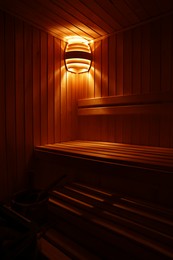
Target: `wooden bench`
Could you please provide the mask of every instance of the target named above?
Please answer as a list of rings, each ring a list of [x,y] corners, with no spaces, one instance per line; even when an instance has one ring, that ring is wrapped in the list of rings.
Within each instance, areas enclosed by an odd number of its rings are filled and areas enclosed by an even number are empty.
[[[169,148],[151,147],[116,143],[102,142],[80,141],[71,141],[62,143],[50,144],[43,146],[35,147],[35,155],[41,159],[41,163],[51,158],[58,167],[68,168],[67,172],[73,172],[75,177],[78,181],[96,186],[102,187],[107,189],[124,193],[126,195],[131,195],[138,198],[148,200],[160,204],[173,206],[172,196],[173,198],[173,149]]]
[[[50,193],[49,202],[50,222],[55,224],[45,235],[45,239],[54,244],[70,257],[75,258],[75,249],[68,250],[68,245],[60,246],[55,238],[61,236],[71,244],[70,239],[83,255],[83,259],[87,259],[87,254],[93,259],[101,258],[110,259],[129,257],[136,259],[169,259],[173,258],[173,204],[172,200],[173,194],[173,149],[101,142],[79,141],[73,141],[69,142],[53,144],[41,146],[35,148],[35,155],[42,165],[47,161],[50,168],[53,162],[55,168],[64,170],[67,174],[73,171],[73,178],[59,187],[55,188]],[[52,175],[49,170],[48,178]]]
[[[50,194],[49,203],[49,207],[51,223],[55,223],[52,229],[45,234],[45,238],[54,242],[55,238],[61,234],[68,239],[72,240],[76,244],[83,248],[83,258],[87,256],[89,251],[93,258],[99,257],[106,259],[110,259],[131,257],[133,259],[169,259],[173,258],[173,210],[132,198],[123,196],[117,193],[115,193],[74,182],[53,190]],[[74,259],[74,252],[69,253],[67,244],[60,248]],[[52,237],[52,232],[54,235],[54,240]],[[58,242],[56,242],[58,247]]]
[[[115,164],[120,162],[125,163],[128,165],[139,166],[166,171],[173,171],[173,149],[167,148],[155,147],[134,145],[128,144],[115,143],[105,142],[79,141],[72,141],[70,142],[66,142],[53,144],[49,144],[42,146],[36,147],[34,151],[46,151],[69,156],[81,157],[87,159],[95,160],[99,160],[110,163]]]

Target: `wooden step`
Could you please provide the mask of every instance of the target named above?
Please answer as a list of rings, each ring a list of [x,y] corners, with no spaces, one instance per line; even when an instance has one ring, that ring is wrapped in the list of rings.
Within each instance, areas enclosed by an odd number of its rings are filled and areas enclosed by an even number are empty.
[[[71,258],[66,255],[60,250],[46,239],[44,238],[40,238],[38,244],[39,249],[41,253],[45,258],[46,256],[46,259],[51,260],[60,260],[58,259],[65,260],[71,260]]]
[[[67,185],[58,190],[54,190],[50,195],[49,204],[52,213],[65,219],[77,228],[81,229],[83,233],[101,240],[103,245],[105,243],[110,243],[111,246],[122,248],[125,244],[127,251],[134,253],[134,249],[146,256],[146,248],[150,254],[155,254],[162,257],[173,257],[173,248],[172,250],[173,240],[172,234],[173,228],[173,223],[171,218],[173,215],[173,211],[165,209],[164,211],[156,205],[150,205],[144,202],[135,201],[131,198],[124,198],[116,194],[109,193],[78,183],[72,183],[72,185]]]
[[[59,232],[55,229],[50,228],[44,235],[42,239],[43,239],[53,246],[58,250],[59,250],[64,258],[64,260],[67,259],[67,260],[72,259],[88,260],[89,259],[94,260],[98,260],[98,257],[94,255],[78,244],[76,243],[71,239]]]
[[[74,217],[74,215],[67,212],[62,211],[58,208],[50,205],[51,218],[51,222],[54,223],[54,228],[58,231],[56,232],[61,232],[67,237],[74,241],[88,251],[97,256],[101,259],[115,259],[115,255],[119,259],[125,259],[122,257],[126,257],[132,255],[132,258],[135,259],[134,254],[130,253],[130,251],[124,250],[117,246],[120,243],[119,239],[117,240],[117,244],[108,242],[114,239],[114,236],[111,237],[102,230],[98,229],[96,225],[91,223],[88,223],[79,217],[79,218]]]

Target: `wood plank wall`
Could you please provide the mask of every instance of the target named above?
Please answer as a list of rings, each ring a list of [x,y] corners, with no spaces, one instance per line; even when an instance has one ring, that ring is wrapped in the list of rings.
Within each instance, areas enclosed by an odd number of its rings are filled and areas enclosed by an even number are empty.
[[[100,97],[119,96],[124,96],[152,94],[152,96],[165,93],[169,96],[173,94],[173,16],[169,15],[160,19],[133,29],[116,34],[106,39],[95,42],[93,47],[94,67],[90,73],[90,83],[89,79],[86,84],[82,84],[82,75],[78,82],[81,82],[83,93],[79,98],[84,99]],[[173,147],[173,120],[172,115],[164,117],[159,114],[155,115],[141,111],[141,113],[132,114],[100,115],[91,114],[85,115],[79,115],[79,133],[78,138],[85,140],[93,140],[117,142],[144,145],[169,147]],[[105,108],[101,107],[102,111]]]
[[[63,56],[65,43],[42,31],[31,26],[12,16],[0,11],[0,37],[1,41],[0,46],[0,199],[5,198],[17,190],[24,188],[28,180],[28,177],[26,172],[31,159],[34,146],[44,144],[76,139],[76,114],[77,116],[75,80],[77,79],[71,74],[67,75],[65,70]]]
[[[172,61],[173,49],[173,17],[169,16],[154,22],[110,37],[91,44],[93,55],[92,67],[89,73],[77,75],[66,72],[63,59],[65,43],[58,39],[10,15],[0,11],[0,124],[0,199],[5,198],[26,185],[28,180],[27,169],[32,156],[33,148],[36,145],[79,139],[118,142],[169,147],[173,147],[173,118],[154,116],[149,114],[113,115],[99,115],[77,116],[77,99],[81,99],[122,95],[142,95],[146,93],[160,93],[172,91],[173,73],[173,65]]]

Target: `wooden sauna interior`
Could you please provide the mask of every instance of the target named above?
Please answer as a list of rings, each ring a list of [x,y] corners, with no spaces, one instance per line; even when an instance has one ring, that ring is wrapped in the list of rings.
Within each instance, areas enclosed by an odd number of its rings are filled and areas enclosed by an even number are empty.
[[[173,182],[173,54],[173,0],[78,0],[72,1],[66,0],[0,0],[0,163],[0,201],[8,201],[16,191],[28,188],[30,179],[29,172],[35,170],[34,185],[43,188],[63,172],[85,184],[103,188],[116,192],[125,192],[128,196],[133,195],[162,204],[172,208]],[[90,71],[86,73],[78,74],[67,72],[64,63],[64,51],[68,38],[77,35],[89,41],[92,51],[92,65]],[[119,159],[119,152],[125,157]],[[103,155],[99,155],[100,148]]]

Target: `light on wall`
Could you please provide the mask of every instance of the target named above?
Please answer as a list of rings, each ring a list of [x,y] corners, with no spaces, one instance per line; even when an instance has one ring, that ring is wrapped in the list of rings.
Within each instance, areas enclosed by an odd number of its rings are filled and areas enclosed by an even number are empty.
[[[90,46],[87,41],[81,38],[77,37],[69,39],[65,49],[65,63],[67,71],[69,71],[75,73],[81,73],[88,72],[91,66],[92,57],[91,50]]]

